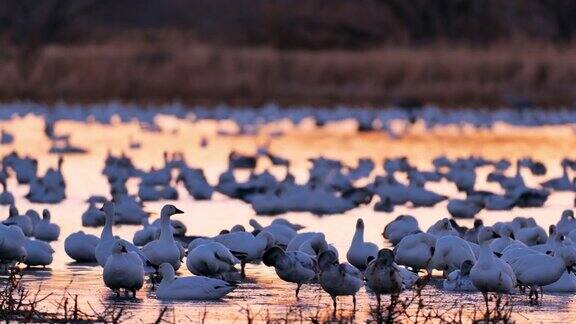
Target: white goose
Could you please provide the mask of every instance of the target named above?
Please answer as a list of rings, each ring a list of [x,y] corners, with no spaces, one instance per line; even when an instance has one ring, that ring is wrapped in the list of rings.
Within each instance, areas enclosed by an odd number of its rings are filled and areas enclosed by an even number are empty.
[[[488,292],[500,292],[507,293],[512,291],[516,285],[516,277],[510,265],[495,256],[490,248],[490,240],[500,237],[491,227],[484,227],[479,230],[478,239],[480,246],[480,255],[470,272],[470,277],[475,287],[482,292],[488,310]]]
[[[75,233],[70,234],[65,240],[64,245],[65,251],[68,256],[78,262],[96,262],[95,250],[101,240],[97,236],[89,234],[84,233],[83,230]]]
[[[95,206],[95,202],[90,199],[88,209],[83,213],[81,217],[82,221],[82,225],[88,227],[97,227],[101,226],[105,224],[106,217],[104,212]]]
[[[121,289],[132,292],[133,297],[136,298],[136,291],[142,288],[144,281],[144,269],[143,264],[138,254],[134,252],[128,252],[121,241],[116,241],[112,249],[112,253],[108,258],[104,267],[103,274],[103,279],[106,286],[114,291],[118,297]]]
[[[235,271],[234,265],[240,262],[236,257],[234,257],[227,247],[222,244],[217,242],[207,241],[193,247],[193,243],[197,240],[191,242],[188,248],[188,253],[186,261],[186,266],[190,272],[196,275],[201,275],[210,277],[217,276],[233,271]]]
[[[33,235],[36,239],[49,242],[58,240],[60,232],[60,227],[56,224],[50,222],[51,218],[50,212],[46,209],[44,209],[42,215],[43,216],[42,220],[37,223],[34,229]]]
[[[266,231],[262,231],[255,236],[250,233],[243,231],[237,231],[233,229],[230,233],[217,235],[213,240],[222,244],[228,248],[233,255],[241,261],[241,272],[242,276],[245,276],[245,267],[246,263],[260,260],[265,251],[273,246],[274,246],[275,239],[273,235]]]
[[[473,265],[473,261],[467,260],[461,265],[460,269],[454,271],[449,274],[447,278],[443,282],[443,290],[452,291],[476,291],[477,289],[473,284],[470,277],[470,272]]]
[[[382,234],[385,239],[387,239],[394,245],[398,244],[401,240],[404,237],[419,230],[418,221],[413,216],[407,215],[400,215],[390,223],[386,225]]]
[[[395,260],[398,264],[406,266],[416,271],[420,269],[428,269],[429,263],[434,253],[436,241],[436,237],[430,234],[422,232],[418,232],[416,233],[405,236],[394,248]]]
[[[23,262],[25,264],[29,267],[40,266],[45,267],[51,264],[53,260],[54,249],[46,242],[40,240],[36,240],[27,238],[23,246],[26,251],[26,257]]]
[[[359,218],[356,223],[356,227],[354,235],[352,240],[351,245],[347,253],[347,258],[348,262],[354,266],[359,269],[365,269],[367,265],[369,257],[375,258],[378,253],[378,247],[374,243],[368,242],[364,242],[364,224],[363,219]]]
[[[114,223],[115,211],[115,207],[113,202],[105,202],[102,208],[106,215],[106,222],[101,233],[100,240],[98,244],[95,249],[95,256],[97,261],[100,266],[104,267],[106,263],[107,259],[112,253],[112,249],[116,241],[119,240],[118,238],[114,237],[112,229]],[[120,239],[123,243],[125,247],[128,251],[132,251],[137,253],[140,257],[144,263],[148,261],[146,256],[135,246],[131,243],[127,241]]]
[[[0,224],[0,264],[7,266],[15,262],[20,262],[24,260],[27,256],[27,252],[24,246],[26,238],[20,227],[13,225],[7,226],[3,224]]]
[[[471,243],[457,236],[451,235],[446,235],[437,239],[435,246],[434,253],[429,263],[429,268],[432,269],[443,270],[446,275],[460,268],[461,265],[466,261],[476,261],[476,257],[470,245]]]
[[[362,274],[358,269],[347,263],[339,263],[337,256],[333,251],[328,250],[321,253],[318,257],[318,263],[320,271],[318,280],[321,286],[333,299],[334,312],[336,312],[337,304],[337,296],[352,296],[353,300],[354,309],[356,309],[356,294],[363,285]]]
[[[317,272],[317,268],[315,259],[305,253],[299,251],[285,252],[279,246],[274,246],[266,251],[262,257],[265,266],[274,267],[277,274],[282,280],[289,282],[296,283],[297,285],[295,294],[297,299],[302,284],[307,283],[316,277]]]
[[[0,194],[0,205],[13,205],[14,203],[14,196],[7,190],[6,181],[7,180],[3,179],[0,182],[0,183],[2,186],[2,191]]]
[[[161,209],[160,219],[161,225],[161,231],[159,239],[148,243],[142,249],[143,252],[151,265],[157,267],[164,263],[170,263],[175,270],[179,269],[181,262],[181,251],[179,246],[174,239],[173,233],[173,229],[170,223],[170,216],[177,214],[181,214],[184,212],[169,203]]]
[[[133,243],[137,246],[143,246],[150,242],[155,240],[159,238],[160,232],[160,228],[156,226],[153,226],[149,224],[148,218],[142,218],[142,224],[143,228],[135,232],[133,238]]]
[[[162,277],[162,280],[156,292],[157,298],[161,300],[215,300],[220,299],[235,289],[235,286],[225,281],[201,276],[195,276],[176,278],[174,268],[168,263],[162,263],[159,268],[159,272]]]
[[[18,209],[13,205],[11,205],[9,211],[9,217],[1,223],[8,225],[15,225],[21,228],[23,233],[27,236],[32,236],[34,228],[32,221],[27,215],[19,215]]]
[[[444,218],[439,220],[428,228],[427,233],[433,235],[438,238],[443,236],[450,235],[459,236],[459,234],[457,230],[453,228],[452,224],[448,218]]]

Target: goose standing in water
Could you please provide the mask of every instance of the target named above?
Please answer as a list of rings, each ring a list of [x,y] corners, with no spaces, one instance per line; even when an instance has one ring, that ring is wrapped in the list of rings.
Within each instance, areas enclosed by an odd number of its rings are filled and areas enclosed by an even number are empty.
[[[40,266],[45,267],[51,264],[53,260],[54,249],[46,242],[38,240],[27,238],[23,246],[26,251],[26,256],[23,262],[25,264],[29,267]]]
[[[380,308],[382,294],[398,294],[403,290],[413,285],[416,281],[418,276],[417,275],[399,267],[394,261],[395,257],[393,252],[388,249],[381,249],[377,254],[377,258],[371,258],[365,273],[366,286],[376,294],[378,306]]]
[[[108,258],[104,267],[103,274],[104,284],[111,289],[119,296],[121,289],[132,292],[132,296],[136,298],[136,291],[142,288],[144,281],[144,269],[143,264],[138,254],[134,252],[128,252],[125,246],[120,241],[116,241],[112,249],[112,253]]]
[[[385,226],[384,230],[382,234],[385,239],[387,239],[394,245],[398,244],[402,239],[404,237],[419,230],[418,221],[413,216],[407,215],[400,215],[394,220]]]
[[[478,236],[478,240],[480,247],[480,254],[478,259],[470,271],[470,277],[475,287],[482,292],[486,306],[487,313],[489,309],[488,302],[488,292],[510,293],[516,285],[516,277],[512,269],[509,264],[494,255],[490,247],[490,243],[492,239],[501,237],[490,227],[484,227],[479,230]]]
[[[95,256],[97,261],[100,266],[104,267],[106,263],[107,259],[112,253],[112,249],[116,241],[121,240],[124,246],[128,251],[132,251],[137,253],[144,262],[148,261],[146,256],[135,246],[131,243],[127,241],[114,237],[112,229],[114,222],[115,210],[115,206],[113,202],[105,202],[102,208],[106,215],[106,222],[101,233],[100,240],[98,244],[95,249]]]
[[[260,260],[266,250],[274,246],[275,239],[273,235],[266,231],[262,231],[255,236],[251,233],[239,230],[235,230],[240,226],[235,226],[230,233],[217,235],[213,240],[222,244],[228,248],[233,255],[241,261],[241,272],[242,276],[245,276],[245,266],[247,263]]]
[[[317,271],[317,267],[315,259],[307,254],[299,251],[285,252],[279,246],[274,246],[266,251],[263,256],[262,259],[265,265],[269,267],[274,267],[277,274],[282,280],[289,282],[296,283],[297,285],[295,293],[297,300],[302,284],[307,283],[316,277]]]
[[[46,209],[44,209],[42,215],[43,219],[37,223],[34,229],[33,235],[36,239],[49,242],[58,240],[60,232],[60,227],[56,224],[50,222],[51,218],[50,212]]]
[[[374,243],[368,242],[364,242],[364,224],[363,219],[359,218],[356,223],[356,227],[354,235],[352,241],[351,245],[347,253],[347,258],[348,262],[354,266],[359,269],[365,269],[367,265],[368,258],[370,257],[374,258],[378,253],[378,247]]]
[[[220,299],[235,289],[234,285],[222,280],[199,276],[193,276],[176,278],[174,268],[168,263],[162,263],[159,268],[159,272],[162,277],[161,282],[156,292],[157,298],[161,300],[215,300]]]
[[[319,282],[322,288],[330,295],[333,300],[334,312],[335,314],[337,307],[337,296],[347,296],[352,295],[354,310],[356,309],[356,294],[363,285],[362,276],[361,272],[358,269],[347,263],[339,263],[336,254],[332,251],[328,250],[321,253],[318,257],[318,263],[320,271],[319,276]]]
[[[7,226],[3,224],[0,224],[0,262],[3,266],[7,267],[16,262],[20,262],[24,260],[27,256],[27,252],[24,246],[27,239],[22,231],[20,227],[13,225]]]
[[[419,232],[405,236],[394,248],[395,260],[398,264],[410,267],[412,270],[417,271],[421,269],[428,269],[430,261],[434,254],[436,242],[436,237],[430,234],[422,232]]]
[[[181,251],[174,238],[173,233],[173,229],[170,222],[170,216],[177,214],[182,214],[183,212],[174,206],[169,204],[161,209],[160,219],[161,225],[161,231],[159,239],[148,243],[142,249],[142,251],[148,260],[154,267],[158,267],[164,263],[170,263],[175,270],[179,269],[181,264]]]
[[[22,232],[29,237],[33,235],[33,231],[34,229],[32,221],[29,216],[25,215],[19,215],[18,209],[13,205],[11,205],[9,211],[9,217],[1,223],[8,225],[15,225],[21,228]]]

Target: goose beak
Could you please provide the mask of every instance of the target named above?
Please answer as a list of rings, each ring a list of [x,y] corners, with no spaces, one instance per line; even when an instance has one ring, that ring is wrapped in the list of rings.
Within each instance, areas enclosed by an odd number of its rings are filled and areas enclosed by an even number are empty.
[[[182,214],[185,213],[181,210],[177,208],[175,208],[175,210],[174,214]]]
[[[128,252],[125,246],[122,246],[121,251],[123,253],[127,253]]]
[[[573,266],[571,265],[572,266],[567,266],[566,269],[569,274],[572,273],[574,273],[575,272]]]
[[[492,236],[494,238],[499,238],[502,236],[498,234],[499,233],[494,232]]]

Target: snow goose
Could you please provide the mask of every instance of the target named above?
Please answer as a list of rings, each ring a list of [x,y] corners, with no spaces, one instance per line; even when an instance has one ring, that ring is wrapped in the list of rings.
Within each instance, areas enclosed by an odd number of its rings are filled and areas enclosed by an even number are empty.
[[[548,237],[544,229],[534,224],[534,226],[525,227],[519,229],[514,232],[516,239],[524,243],[529,246],[546,243]]]
[[[242,276],[245,276],[245,267],[246,263],[260,260],[264,252],[268,249],[274,246],[275,239],[273,235],[265,231],[260,232],[255,236],[251,233],[243,231],[232,231],[229,233],[217,235],[213,240],[222,244],[228,248],[233,255],[241,261],[241,272]]]
[[[356,294],[363,285],[362,275],[360,271],[348,263],[339,263],[337,256],[333,251],[328,250],[321,253],[318,257],[318,263],[320,271],[319,276],[319,282],[324,291],[325,291],[330,295],[333,300],[334,312],[336,312],[337,304],[337,296],[352,296],[353,300],[354,309],[356,309]]]
[[[307,283],[316,277],[317,273],[317,267],[315,259],[305,253],[298,251],[286,252],[276,245],[266,251],[262,257],[264,264],[269,267],[274,267],[276,273],[279,277],[281,279],[288,282],[296,283],[297,285],[295,293],[297,299],[302,284]]]
[[[573,268],[576,264],[576,250],[571,247],[561,247],[552,255],[540,253],[530,254],[525,254],[512,261],[511,266],[520,284],[530,287],[530,295],[531,301],[533,294],[537,302],[539,298],[537,288],[549,285],[559,280],[566,270],[569,273],[573,271]]]
[[[159,268],[159,272],[162,277],[162,279],[156,293],[157,298],[161,300],[215,300],[220,299],[235,289],[234,285],[222,280],[200,276],[193,276],[176,278],[174,268],[168,263],[162,263]]]
[[[26,257],[23,262],[25,264],[29,267],[40,266],[45,267],[51,264],[53,260],[53,255],[55,251],[52,248],[48,243],[44,241],[27,238],[24,244],[24,248],[26,251]]]
[[[572,182],[568,175],[568,170],[567,172],[569,161],[563,160],[561,164],[562,168],[562,176],[558,178],[554,178],[549,180],[542,183],[541,184],[542,187],[555,190],[556,191],[575,191],[576,187],[573,180]]]
[[[268,232],[273,235],[276,241],[276,245],[286,247],[291,239],[295,237],[297,233],[292,227],[288,226],[278,223],[269,225],[265,227],[261,225],[254,219],[250,219],[249,224],[257,231],[264,231]]]
[[[33,224],[31,219],[26,215],[19,215],[18,209],[13,205],[11,205],[9,211],[9,217],[1,223],[8,225],[15,225],[21,228],[23,233],[27,236],[33,236]]]
[[[483,226],[483,221],[480,219],[475,219],[474,223],[472,228],[467,230],[464,235],[464,239],[468,241],[473,243],[478,244],[478,239],[477,241],[479,231],[484,225]]]
[[[0,205],[13,205],[14,203],[14,196],[7,190],[6,181],[5,179],[2,179],[2,181],[0,181],[0,183],[2,186],[2,191],[0,194]]]
[[[429,273],[431,269],[442,270],[445,275],[460,268],[463,263],[468,260],[474,262],[476,257],[470,245],[471,243],[457,236],[451,235],[447,235],[438,238],[435,245],[434,253],[429,263]]]
[[[323,233],[318,233],[312,237],[308,240],[304,242],[299,246],[298,251],[303,252],[315,258],[316,258],[323,252],[329,250],[333,252],[338,258],[338,252],[336,248],[332,244],[328,244]]]
[[[239,263],[238,259],[234,257],[227,247],[222,244],[217,242],[207,241],[194,247],[192,243],[198,240],[193,240],[188,247],[188,253],[186,261],[186,265],[188,269],[192,274],[212,277],[221,275],[230,272],[235,271],[234,265]]]
[[[560,219],[557,224],[557,228],[559,236],[560,235],[566,235],[576,228],[576,220],[574,216],[574,212],[571,209],[567,209],[562,212]]]
[[[36,239],[49,242],[57,240],[59,236],[60,232],[60,227],[56,224],[50,222],[51,216],[49,210],[44,209],[42,215],[43,219],[37,223],[34,229],[33,235]]]
[[[164,263],[168,263],[172,265],[172,268],[177,269],[181,266],[181,252],[179,247],[174,240],[173,229],[170,223],[170,216],[177,214],[181,214],[184,212],[170,204],[166,204],[161,210],[160,218],[161,226],[161,231],[159,239],[148,243],[141,249],[151,265],[157,267]]]
[[[111,255],[113,246],[117,240],[121,240],[128,251],[132,251],[137,253],[144,262],[148,261],[145,255],[135,246],[131,243],[127,241],[116,238],[113,234],[112,228],[114,223],[115,211],[115,207],[113,202],[105,202],[102,208],[106,215],[106,221],[101,233],[100,240],[98,244],[95,249],[95,256],[97,261],[100,266],[104,267],[106,263],[107,258]]]
[[[427,233],[432,235],[438,238],[444,236],[449,235],[460,236],[457,230],[453,228],[452,224],[448,218],[443,218],[432,225],[428,228]]]
[[[0,224],[0,263],[6,266],[10,265],[14,262],[20,262],[24,260],[27,256],[27,252],[24,246],[26,238],[20,227],[13,225],[7,226],[3,224]]]
[[[304,242],[308,241],[318,234],[320,234],[317,232],[306,232],[302,233],[298,233],[295,237],[291,239],[286,249],[286,251],[295,251],[299,250],[299,248]]]
[[[134,245],[139,246],[143,246],[150,242],[155,240],[159,238],[160,232],[160,228],[149,224],[148,218],[142,218],[142,224],[143,228],[135,232],[133,237],[133,241]]]
[[[26,211],[25,215],[26,215],[31,219],[33,226],[34,228],[39,221],[40,223],[41,218],[39,214],[39,213],[32,209],[30,209]]]
[[[103,274],[103,279],[106,286],[111,289],[119,296],[120,290],[121,289],[132,292],[133,297],[136,298],[136,291],[142,288],[144,281],[144,269],[143,264],[138,254],[134,252],[128,252],[125,246],[120,241],[116,241],[112,249],[112,253],[108,258],[104,267]]]
[[[478,241],[480,245],[480,255],[478,259],[475,263],[470,272],[470,277],[473,284],[483,295],[487,311],[488,309],[488,292],[498,292],[507,293],[512,291],[516,285],[516,277],[510,265],[495,256],[490,248],[490,240],[500,237],[491,227],[484,227],[479,230],[478,237]]]
[[[378,306],[380,307],[382,294],[398,294],[403,290],[408,288],[416,282],[418,276],[397,265],[394,261],[395,257],[393,252],[388,249],[381,249],[378,253],[376,258],[371,258],[364,275],[366,281],[366,285],[370,290],[376,294]]]
[[[390,223],[386,225],[382,234],[385,239],[387,239],[394,245],[398,244],[404,236],[408,235],[415,232],[419,230],[418,221],[413,216],[407,215],[400,215]]]
[[[365,269],[367,265],[367,261],[369,257],[375,257],[378,253],[378,248],[376,244],[369,242],[364,242],[364,224],[363,219],[359,218],[356,223],[355,232],[349,249],[346,256],[348,261],[354,266],[359,269]]]
[[[484,207],[484,203],[476,200],[477,199],[452,199],[448,202],[447,209],[451,216],[455,218],[474,218]]]
[[[89,200],[89,206],[87,210],[83,213],[81,217],[82,221],[82,226],[91,227],[97,227],[105,225],[105,213],[95,206],[95,202]]]
[[[512,227],[506,224],[499,229],[498,234],[502,237],[494,239],[490,243],[490,248],[496,256],[502,256],[504,249],[514,242],[516,242],[514,234]]]
[[[434,253],[436,241],[436,237],[430,234],[422,232],[418,232],[416,233],[405,236],[394,248],[395,260],[398,264],[409,267],[415,271],[422,269],[428,269],[429,262]]]
[[[471,280],[470,275],[471,268],[473,267],[473,262],[469,260],[465,260],[461,265],[460,269],[454,271],[449,274],[446,279],[443,280],[443,290],[452,291],[477,291]]]
[[[84,233],[83,230],[75,233],[70,234],[65,240],[64,245],[65,251],[68,256],[78,262],[96,262],[95,250],[101,240],[97,236],[89,234]]]

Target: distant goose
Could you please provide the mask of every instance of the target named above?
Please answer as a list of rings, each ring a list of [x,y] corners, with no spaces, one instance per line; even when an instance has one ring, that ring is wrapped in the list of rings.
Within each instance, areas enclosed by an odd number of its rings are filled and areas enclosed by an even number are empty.
[[[448,212],[455,218],[473,218],[484,208],[484,203],[471,199],[451,199],[448,203],[447,208]]]
[[[60,227],[56,224],[50,222],[51,216],[49,210],[44,209],[42,215],[43,215],[43,219],[37,223],[34,229],[33,235],[36,239],[46,241],[48,242],[57,240],[59,236],[60,232]]]
[[[333,251],[328,250],[321,253],[318,257],[318,263],[320,271],[319,276],[319,282],[321,286],[333,299],[334,312],[336,312],[337,306],[337,296],[352,296],[353,300],[354,309],[356,309],[356,294],[363,285],[362,274],[358,269],[347,263],[339,263],[337,256]]]
[[[97,227],[105,225],[105,213],[95,206],[95,202],[91,201],[90,200],[88,209],[83,213],[81,217],[82,221],[82,226],[91,227]]]
[[[160,227],[150,225],[148,219],[149,218],[142,218],[142,224],[143,228],[135,232],[133,238],[133,243],[137,246],[143,246],[150,242],[155,240],[159,238],[160,232]]]
[[[542,187],[552,189],[556,191],[576,191],[576,186],[575,184],[576,178],[570,180],[567,169],[568,169],[568,162],[563,160],[561,164],[562,168],[562,176],[558,178],[551,179],[540,184]]]
[[[263,261],[266,266],[273,267],[281,280],[298,284],[297,285],[295,293],[297,299],[302,285],[309,282],[315,278],[318,271],[316,261],[309,255],[299,251],[285,252],[280,247],[274,246],[265,252],[262,258]]]
[[[17,262],[22,262],[27,256],[27,252],[24,246],[27,239],[22,231],[20,227],[13,225],[8,226],[0,223],[0,262],[3,266],[7,267]]]
[[[136,291],[142,288],[144,281],[144,269],[143,264],[138,254],[134,252],[128,252],[122,242],[116,241],[112,249],[112,253],[108,258],[104,267],[103,274],[104,282],[106,286],[114,291],[118,297],[121,289],[132,292],[133,297],[136,298]]]
[[[201,276],[193,276],[176,278],[174,268],[168,263],[162,263],[159,268],[159,272],[162,277],[161,282],[156,292],[157,298],[161,300],[216,300],[222,298],[235,289],[235,286],[225,281]]]
[[[6,182],[3,178],[1,182],[0,180],[0,184],[2,185],[2,191],[0,194],[0,205],[13,205],[14,203],[14,197],[7,189]]]
[[[24,234],[29,237],[33,235],[33,231],[34,229],[32,221],[29,216],[25,215],[19,215],[18,209],[13,205],[11,205],[9,211],[9,217],[1,223],[8,225],[15,225],[21,228]]]
[[[460,236],[457,230],[453,228],[452,224],[449,219],[445,218],[442,219],[438,221],[428,228],[427,233],[432,235],[438,238],[444,236],[449,235]]]
[[[96,235],[86,234],[82,231],[74,233],[70,234],[65,240],[64,245],[65,251],[68,256],[78,262],[96,262],[95,250],[100,241],[100,240]]]
[[[374,243],[368,242],[364,242],[364,224],[363,219],[359,218],[356,223],[355,231],[349,250],[348,248],[347,257],[348,262],[354,266],[359,269],[365,269],[367,265],[367,261],[369,257],[375,258],[378,253],[378,247]]]
[[[169,204],[164,206],[161,210],[160,220],[161,224],[161,231],[159,239],[148,243],[141,249],[151,265],[157,267],[164,263],[168,263],[172,265],[172,268],[177,269],[181,266],[181,252],[179,247],[174,240],[173,229],[170,223],[170,216],[177,214],[182,214],[183,212],[174,206]]]

